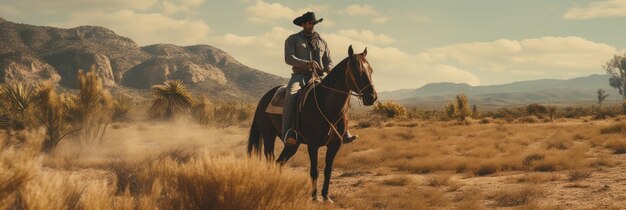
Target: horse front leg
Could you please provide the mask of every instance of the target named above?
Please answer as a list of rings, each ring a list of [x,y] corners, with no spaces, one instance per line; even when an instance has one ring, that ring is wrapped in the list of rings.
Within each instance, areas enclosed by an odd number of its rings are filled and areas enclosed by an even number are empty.
[[[317,179],[319,175],[317,163],[318,159],[318,147],[310,145],[308,145],[308,151],[310,159],[310,175],[312,183],[312,197],[313,201],[321,201],[317,194]]]
[[[327,146],[327,152],[325,160],[326,165],[324,171],[324,181],[322,190],[322,194],[324,201],[324,202],[333,203],[333,201],[329,196],[329,186],[333,168],[333,164],[335,157],[337,154],[341,146],[341,142],[337,141],[333,141],[332,143]]]

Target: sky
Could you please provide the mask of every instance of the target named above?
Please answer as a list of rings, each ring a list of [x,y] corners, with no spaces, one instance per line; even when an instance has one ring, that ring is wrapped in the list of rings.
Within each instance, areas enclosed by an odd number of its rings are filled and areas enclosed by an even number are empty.
[[[626,0],[536,0],[514,1],[492,0],[448,0],[428,1],[424,0],[354,1],[235,0],[227,1],[204,0],[11,0],[0,0],[0,16],[10,21],[27,24],[71,28],[83,25],[103,26],[135,41],[141,46],[162,43],[174,44],[183,46],[205,44],[223,49],[245,65],[280,76],[289,77],[291,69],[283,60],[284,39],[302,29],[292,24],[293,19],[308,11],[314,11],[317,17],[325,20],[315,28],[328,43],[335,64],[346,57],[348,46],[352,44],[356,52],[368,49],[367,58],[374,70],[372,77],[378,91],[417,88],[427,83],[440,82],[467,83],[471,85],[490,85],[537,79],[564,79],[605,73],[602,67],[614,54],[623,55],[626,50]]]

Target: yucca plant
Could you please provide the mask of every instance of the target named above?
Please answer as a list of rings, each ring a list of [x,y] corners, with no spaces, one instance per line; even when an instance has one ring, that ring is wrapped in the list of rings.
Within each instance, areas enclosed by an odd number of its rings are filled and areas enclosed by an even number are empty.
[[[49,152],[56,147],[61,140],[67,135],[75,131],[70,128],[67,123],[64,122],[64,112],[63,107],[60,102],[60,98],[54,89],[54,84],[50,82],[46,82],[37,87],[33,95],[32,99],[36,107],[33,111],[32,117],[37,124],[46,128],[46,136],[43,145],[43,149],[45,152]]]
[[[113,101],[109,92],[103,87],[101,79],[99,79],[95,71],[91,70],[84,74],[82,70],[79,70],[78,77],[79,91],[77,104],[80,115],[79,116],[79,120],[81,128],[81,141],[83,145],[95,142],[102,143],[104,134],[112,118]]]
[[[0,88],[0,98],[2,101],[2,111],[4,116],[2,122],[2,127],[15,129],[20,130],[24,129],[29,124],[28,120],[27,111],[31,103],[34,89],[33,90],[32,86],[25,83],[17,82],[11,82],[4,85]]]
[[[33,88],[29,85],[19,82],[12,82],[6,84],[2,86],[1,93],[4,98],[8,101],[8,103],[13,110],[24,113],[30,104],[33,92]]]
[[[470,116],[471,112],[469,106],[468,99],[466,95],[462,93],[463,94],[460,94],[455,97],[456,101],[456,105],[457,109],[456,108],[457,113],[456,114],[457,118],[461,121],[465,120],[466,117]]]
[[[180,80],[167,80],[163,85],[159,85],[152,87],[152,92],[155,99],[149,111],[149,115],[151,118],[162,119],[172,119],[173,116],[178,113],[189,113],[192,106],[193,101],[192,97],[188,92]]]
[[[127,115],[128,113],[132,108],[132,99],[129,97],[124,95],[120,95],[115,97],[113,104],[113,111],[112,115],[113,121],[122,121],[127,119]]]

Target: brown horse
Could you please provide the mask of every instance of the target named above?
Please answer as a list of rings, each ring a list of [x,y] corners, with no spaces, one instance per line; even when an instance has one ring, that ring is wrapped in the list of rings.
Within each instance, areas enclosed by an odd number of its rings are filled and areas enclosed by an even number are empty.
[[[285,146],[276,162],[282,165],[296,153],[300,143],[307,144],[311,167],[310,174],[313,185],[313,191],[312,195],[314,200],[319,200],[317,193],[317,187],[318,169],[317,165],[319,148],[327,145],[326,162],[324,172],[324,182],[322,190],[323,201],[331,202],[328,192],[334,158],[342,145],[342,137],[346,131],[347,119],[346,114],[349,108],[349,99],[352,94],[362,100],[364,105],[371,106],[377,99],[377,94],[373,85],[371,75],[373,70],[366,59],[367,49],[358,55],[354,53],[351,45],[348,50],[348,56],[335,66],[327,76],[309,92],[307,98],[298,115],[299,138],[297,146]],[[265,157],[269,160],[274,160],[274,144],[277,136],[281,137],[281,115],[264,113],[278,87],[275,87],[265,94],[261,99],[257,107],[251,127],[248,143],[248,154],[255,152],[260,153],[261,147],[263,141]]]

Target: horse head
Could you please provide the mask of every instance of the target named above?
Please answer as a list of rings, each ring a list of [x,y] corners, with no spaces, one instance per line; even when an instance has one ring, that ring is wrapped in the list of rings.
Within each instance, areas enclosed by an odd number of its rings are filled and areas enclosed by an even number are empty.
[[[373,105],[377,98],[377,93],[374,87],[371,75],[373,72],[373,70],[366,58],[367,52],[367,48],[365,48],[363,52],[359,54],[355,54],[351,45],[350,44],[348,51],[349,57],[348,55],[349,62],[348,67],[346,70],[346,77],[348,89],[358,94],[362,100],[364,105],[368,106]]]

